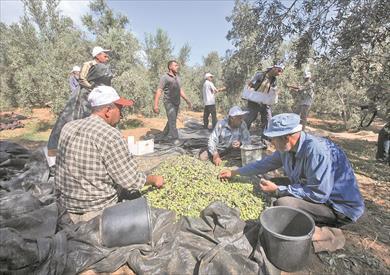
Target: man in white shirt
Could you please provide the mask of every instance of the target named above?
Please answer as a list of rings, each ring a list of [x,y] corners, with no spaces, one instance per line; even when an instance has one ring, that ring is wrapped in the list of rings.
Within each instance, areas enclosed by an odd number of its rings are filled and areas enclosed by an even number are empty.
[[[212,128],[213,130],[217,122],[216,108],[215,103],[215,94],[220,91],[225,90],[223,88],[219,89],[216,88],[212,82],[214,76],[210,73],[206,73],[205,76],[205,81],[203,87],[203,91],[202,91],[204,106],[205,104],[203,117],[204,127],[206,129],[208,129],[209,119],[210,113],[212,117]]]

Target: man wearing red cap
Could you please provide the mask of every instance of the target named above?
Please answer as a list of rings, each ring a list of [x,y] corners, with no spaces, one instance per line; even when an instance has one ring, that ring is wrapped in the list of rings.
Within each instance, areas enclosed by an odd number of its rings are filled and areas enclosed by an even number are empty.
[[[133,101],[121,98],[111,86],[98,86],[89,95],[88,100],[92,108],[92,115],[86,118],[69,122],[62,129],[59,141],[56,168],[55,184],[59,195],[59,203],[67,209],[73,222],[86,221],[100,214],[104,208],[114,205],[122,195],[130,190],[137,190],[147,183],[160,188],[163,184],[163,177],[152,175],[147,176],[143,173],[137,171],[137,163],[129,152],[126,141],[122,137],[120,131],[115,128],[121,117],[121,108],[133,105]]]

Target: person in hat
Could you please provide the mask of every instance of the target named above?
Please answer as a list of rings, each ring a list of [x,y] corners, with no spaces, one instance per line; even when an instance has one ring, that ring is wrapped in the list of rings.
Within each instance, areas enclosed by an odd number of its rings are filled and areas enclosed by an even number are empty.
[[[278,184],[271,180],[262,179],[259,184],[263,192],[273,194],[277,199],[273,205],[280,206],[288,206],[300,209],[311,215],[316,223],[338,226],[357,221],[364,211],[364,203],[351,165],[346,155],[336,144],[329,140],[321,137],[317,137],[304,132],[298,115],[293,113],[285,113],[274,116],[271,120],[270,124],[264,134],[269,137],[276,150],[272,155],[235,170],[225,170],[220,173],[220,179],[228,179],[236,175],[257,175],[264,174],[282,167],[287,177],[286,182]]]
[[[260,72],[256,73],[252,80],[248,84],[249,88],[251,88],[256,91],[264,93],[268,93],[272,92],[277,94],[277,87],[276,83],[277,77],[283,73],[284,67],[283,65],[275,65],[270,67],[264,72]],[[249,112],[245,119],[245,121],[249,129],[254,121],[257,119],[259,112],[261,117],[261,128],[262,134],[267,127],[268,123],[272,116],[271,105],[252,101],[248,100],[247,104],[247,108]]]
[[[159,113],[159,109],[158,105],[160,96],[163,94],[163,100],[166,113],[168,120],[162,134],[164,140],[170,141],[175,144],[179,144],[179,137],[177,127],[176,125],[180,102],[180,98],[183,98],[191,110],[192,105],[186,96],[183,89],[181,87],[181,83],[180,79],[178,75],[179,65],[177,61],[173,60],[168,62],[168,72],[161,77],[158,87],[155,93],[153,110],[155,113]]]
[[[71,91],[71,96],[75,95],[80,87],[79,81],[80,71],[81,70],[79,66],[74,66],[70,74],[69,80],[69,84]]]
[[[311,106],[313,102],[314,94],[314,84],[311,80],[311,74],[309,71],[305,71],[304,74],[304,81],[302,85],[300,86],[296,86],[288,85],[289,88],[293,91],[297,93],[296,100],[295,104],[293,108],[294,113],[300,115],[301,119],[301,123],[303,127],[303,131],[304,130],[307,123],[307,119],[310,109]]]
[[[59,195],[59,202],[70,214],[71,219],[75,222],[88,220],[100,214],[103,209],[117,203],[119,198],[128,190],[137,190],[145,184],[152,184],[159,188],[164,184],[162,176],[151,175],[147,176],[137,170],[137,163],[130,153],[126,142],[119,131],[115,127],[120,120],[122,108],[133,105],[133,101],[119,97],[114,88],[107,86],[100,86],[93,89],[89,95],[88,100],[92,108],[92,113],[89,117],[69,122],[62,129],[59,141],[56,166],[55,185]]]
[[[241,145],[251,144],[250,134],[245,123],[243,119],[245,114],[248,112],[242,110],[239,106],[235,106],[229,109],[228,116],[221,120],[217,122],[216,126],[213,131],[209,138],[208,142],[208,146],[207,150],[200,152],[199,158],[202,160],[210,160],[217,166],[221,165],[222,161],[222,158],[227,159],[238,154]]]
[[[69,99],[60,115],[59,116],[51,132],[47,147],[49,156],[56,156],[59,137],[62,128],[67,122],[78,119],[88,117],[91,113],[91,108],[88,102],[88,95],[93,88],[103,85],[107,86],[111,86],[111,82],[113,75],[108,64],[109,58],[108,53],[110,51],[98,46],[93,48],[92,52],[93,60],[84,63],[81,69],[79,79],[80,88],[76,94]]]
[[[211,114],[212,120],[212,129],[214,129],[217,122],[217,118],[215,102],[215,94],[224,90],[226,89],[224,88],[217,89],[212,82],[214,77],[215,76],[210,73],[206,73],[204,77],[205,78],[205,82],[204,82],[202,91],[204,106],[203,123],[205,129],[208,129],[209,119],[210,114]]]

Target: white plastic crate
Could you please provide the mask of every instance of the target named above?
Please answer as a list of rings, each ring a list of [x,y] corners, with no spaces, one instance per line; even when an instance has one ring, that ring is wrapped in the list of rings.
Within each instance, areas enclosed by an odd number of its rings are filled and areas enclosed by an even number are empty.
[[[143,155],[151,153],[155,152],[154,151],[154,141],[152,138],[151,140],[139,141],[135,142],[134,136],[129,136],[128,139],[128,147],[131,154],[136,155]]]

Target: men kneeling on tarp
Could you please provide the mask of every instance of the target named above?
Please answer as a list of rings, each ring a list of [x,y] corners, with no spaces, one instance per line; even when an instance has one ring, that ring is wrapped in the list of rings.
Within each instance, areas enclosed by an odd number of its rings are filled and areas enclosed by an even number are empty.
[[[270,138],[276,150],[273,154],[261,160],[253,162],[236,170],[223,170],[220,174],[220,179],[227,179],[237,175],[247,175],[245,176],[264,174],[270,171],[283,167],[284,171],[288,178],[288,183],[278,184],[270,180],[261,179],[260,186],[263,192],[270,193],[279,198],[275,201],[274,206],[288,206],[306,211],[312,216],[316,224],[327,225],[337,227],[356,221],[364,212],[364,204],[352,167],[345,154],[337,145],[329,140],[303,132],[299,115],[287,113],[274,116],[264,134]],[[321,228],[317,227],[312,240],[316,251],[327,250],[335,250],[344,244],[345,240],[340,229],[327,227]],[[330,240],[330,245],[325,241]]]
[[[100,215],[102,210],[117,203],[119,198],[131,190],[136,190],[140,188],[146,183],[161,187],[163,183],[163,177],[152,175],[146,176],[144,173],[137,171],[137,163],[129,152],[128,147],[119,130],[115,128],[122,116],[121,111],[124,107],[133,105],[133,101],[121,98],[113,88],[108,86],[98,86],[89,94],[88,100],[92,108],[92,114],[86,118],[69,122],[62,129],[59,141],[56,168],[55,184],[59,195],[59,201],[69,212],[73,222],[86,221]]]
[[[248,113],[247,111],[242,111],[240,107],[236,106],[229,109],[228,116],[218,122],[209,138],[208,142],[208,146],[207,150],[201,151],[199,157],[202,160],[206,160],[210,159],[215,165],[219,166],[222,162],[222,158],[228,158],[240,153],[240,146],[242,145],[251,144],[250,135],[245,122],[243,121],[244,115]]]

